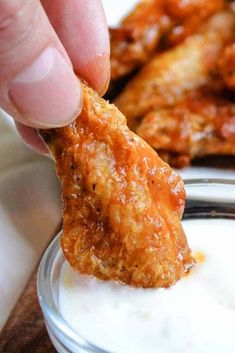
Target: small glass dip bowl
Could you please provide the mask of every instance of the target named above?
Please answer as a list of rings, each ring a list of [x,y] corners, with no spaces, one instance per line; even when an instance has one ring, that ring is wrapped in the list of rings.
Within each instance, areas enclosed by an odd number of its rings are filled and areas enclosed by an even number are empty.
[[[105,353],[111,353],[94,345],[72,329],[64,319],[60,312],[59,301],[59,283],[61,270],[62,266],[65,261],[60,246],[60,237],[61,233],[59,233],[49,246],[42,258],[38,273],[37,288],[39,301],[44,317],[47,329],[52,342],[58,352],[63,353],[80,353],[84,352]],[[216,218],[229,219],[234,221],[235,228],[235,180],[197,179],[185,181],[185,185],[187,197],[186,205],[183,220],[196,219],[212,219]]]

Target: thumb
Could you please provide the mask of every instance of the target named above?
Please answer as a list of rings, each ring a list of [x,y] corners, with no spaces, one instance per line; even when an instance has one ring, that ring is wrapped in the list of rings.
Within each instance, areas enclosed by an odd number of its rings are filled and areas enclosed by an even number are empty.
[[[73,71],[73,69],[65,50],[60,42],[47,17],[41,5],[39,0],[30,1],[26,0],[0,0],[0,106],[4,109],[18,121],[26,125],[39,128],[57,127],[62,126],[73,120],[79,112],[81,108],[81,86]]]

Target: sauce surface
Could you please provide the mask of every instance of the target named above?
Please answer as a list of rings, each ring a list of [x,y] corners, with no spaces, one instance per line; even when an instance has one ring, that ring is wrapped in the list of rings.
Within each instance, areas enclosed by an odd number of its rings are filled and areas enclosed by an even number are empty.
[[[176,286],[166,289],[138,289],[121,285],[112,281],[107,282],[75,273],[66,262],[63,267],[61,274],[59,297],[59,303],[62,315],[74,330],[94,344],[105,350],[115,353],[208,353],[235,352],[235,283],[234,279],[235,263],[234,251],[235,247],[235,221],[218,219],[210,220],[184,220],[183,225],[193,252],[198,262],[188,276],[177,282]]]

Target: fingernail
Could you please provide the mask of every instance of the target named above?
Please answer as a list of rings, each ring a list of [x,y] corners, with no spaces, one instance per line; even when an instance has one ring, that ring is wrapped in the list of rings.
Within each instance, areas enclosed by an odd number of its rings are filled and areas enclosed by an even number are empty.
[[[81,67],[78,73],[79,74],[81,70],[82,76],[101,96],[106,92],[106,91],[109,85],[110,77],[110,61],[109,56],[107,53],[103,53],[105,54],[97,55],[93,61]]]
[[[63,126],[72,121],[79,113],[81,109],[81,85],[74,73],[72,67],[68,64],[60,53],[54,48],[48,46],[32,64],[15,78],[14,78],[9,87],[9,95],[11,100],[15,105],[22,117],[25,123],[37,127],[46,128]]]

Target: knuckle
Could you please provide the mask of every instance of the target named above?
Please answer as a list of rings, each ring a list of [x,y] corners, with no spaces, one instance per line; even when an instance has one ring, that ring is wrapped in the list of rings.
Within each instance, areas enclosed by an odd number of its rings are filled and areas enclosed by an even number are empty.
[[[12,25],[20,14],[24,7],[26,2],[25,0],[1,0],[0,3],[0,32],[4,31]]]

